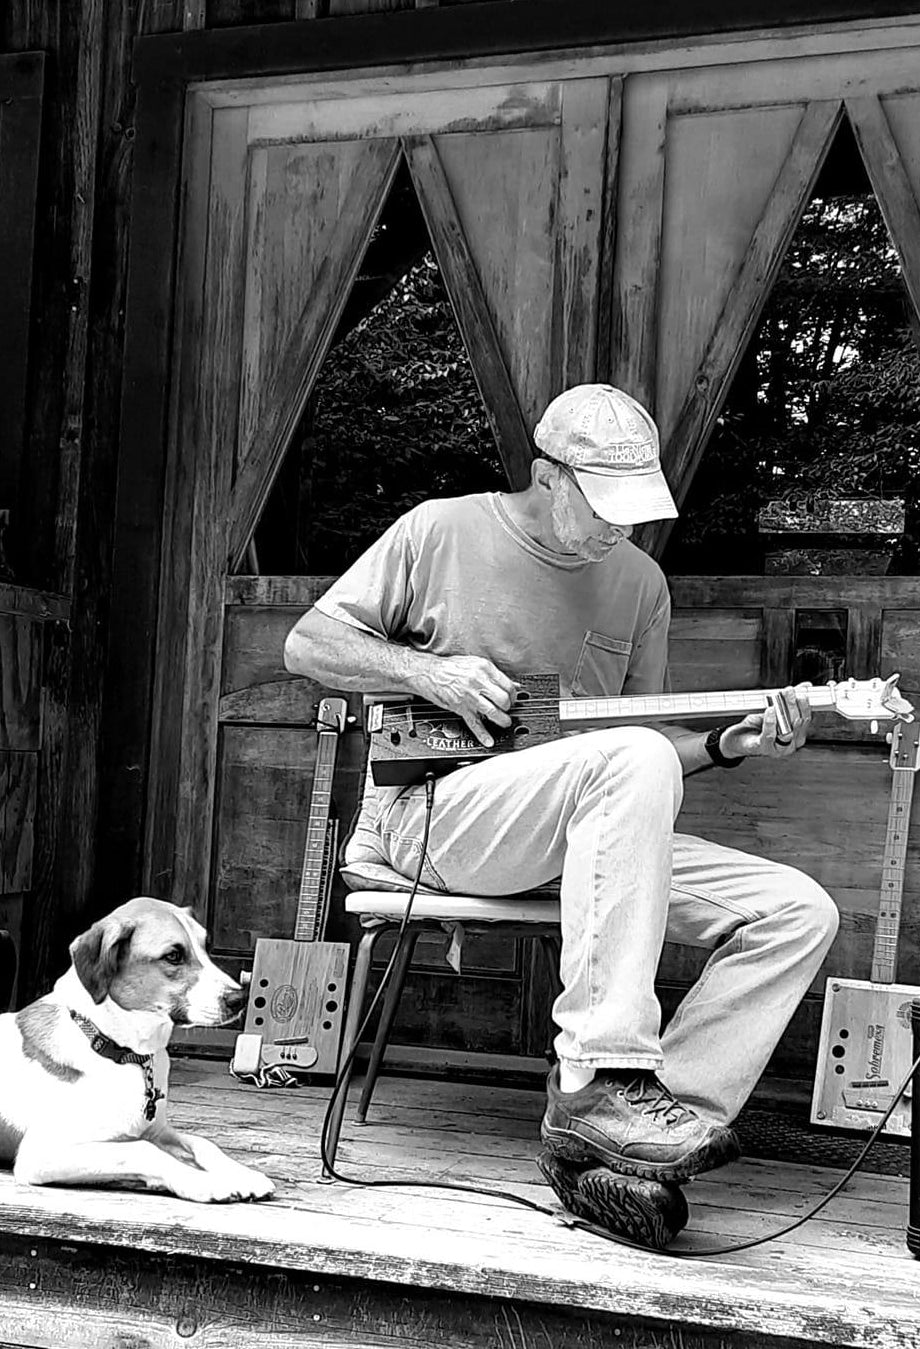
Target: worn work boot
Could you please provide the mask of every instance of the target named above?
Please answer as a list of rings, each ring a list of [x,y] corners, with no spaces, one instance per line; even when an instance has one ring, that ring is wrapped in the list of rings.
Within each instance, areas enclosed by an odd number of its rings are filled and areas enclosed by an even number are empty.
[[[578,1218],[613,1235],[656,1250],[665,1248],[688,1223],[688,1207],[683,1193],[677,1184],[622,1175],[594,1162],[581,1166],[564,1161],[546,1148],[537,1159],[537,1165],[563,1206]]]
[[[677,1100],[652,1072],[632,1070],[599,1070],[591,1084],[573,1094],[559,1091],[558,1064],[547,1078],[548,1103],[541,1127],[541,1140],[558,1158],[580,1165],[597,1160],[621,1174],[677,1183],[738,1158],[740,1151],[736,1136],[729,1128],[707,1122]]]

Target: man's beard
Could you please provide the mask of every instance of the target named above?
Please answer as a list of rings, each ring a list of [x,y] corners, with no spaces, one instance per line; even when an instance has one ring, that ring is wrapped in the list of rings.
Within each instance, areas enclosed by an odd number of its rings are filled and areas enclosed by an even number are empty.
[[[618,532],[612,539],[603,540],[592,537],[586,538],[579,531],[572,496],[577,490],[567,477],[560,476],[551,498],[551,520],[554,533],[563,551],[574,554],[586,562],[598,562],[606,558],[622,537]]]

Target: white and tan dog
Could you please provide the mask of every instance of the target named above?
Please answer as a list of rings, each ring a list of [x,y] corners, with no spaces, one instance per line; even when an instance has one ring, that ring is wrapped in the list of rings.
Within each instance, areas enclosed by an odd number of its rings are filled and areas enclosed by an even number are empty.
[[[240,1164],[203,1138],[177,1132],[166,1121],[169,1062],[166,1047],[174,1024],[219,1025],[233,1019],[246,999],[241,987],[212,963],[204,948],[205,931],[188,910],[150,897],[132,899],[71,943],[72,965],[50,994],[18,1012],[0,1015],[0,1162],[13,1162],[15,1179],[30,1184],[116,1185],[169,1191],[185,1199],[204,1202],[267,1198],[275,1188],[266,1175]]]

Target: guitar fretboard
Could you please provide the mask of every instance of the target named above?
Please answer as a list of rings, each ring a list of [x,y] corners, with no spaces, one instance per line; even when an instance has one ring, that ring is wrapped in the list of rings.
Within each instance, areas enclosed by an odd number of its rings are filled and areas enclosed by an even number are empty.
[[[917,753],[917,730],[916,726],[900,728],[897,757],[893,769],[892,787],[888,813],[879,906],[873,950],[871,981],[881,983],[896,982],[900,926],[910,819],[915,777],[913,769]]]
[[[315,941],[319,939],[320,913],[323,888],[324,864],[337,743],[337,732],[319,731],[317,739],[317,746],[300,889],[294,927],[294,940]]]
[[[656,718],[684,719],[764,711],[776,691],[764,690],[723,691],[672,695],[636,695],[608,698],[562,698],[559,704],[561,722],[586,726],[594,722],[604,725],[616,720],[641,721]],[[834,707],[834,696],[829,688],[816,688],[808,691],[808,703],[814,711]]]

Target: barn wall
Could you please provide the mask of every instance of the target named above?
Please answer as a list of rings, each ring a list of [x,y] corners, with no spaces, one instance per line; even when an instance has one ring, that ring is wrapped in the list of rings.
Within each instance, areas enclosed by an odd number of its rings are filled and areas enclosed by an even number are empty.
[[[139,813],[142,807],[142,764],[131,758],[118,777],[99,769],[119,756],[120,710],[136,696],[130,680],[123,682],[118,645],[110,658],[112,590],[124,597],[135,583],[130,573],[115,574],[114,542],[128,265],[130,244],[128,208],[134,174],[136,91],[131,53],[137,37],[232,28],[303,21],[330,25],[373,12],[440,8],[428,0],[195,0],[141,0],[131,6],[111,0],[10,0],[0,17],[0,51],[46,53],[47,71],[40,166],[30,341],[23,483],[14,528],[15,579],[26,589],[61,596],[72,617],[41,629],[43,682],[53,673],[54,753],[59,786],[46,797],[47,831],[39,887],[17,866],[18,902],[27,906],[36,892],[23,992],[39,991],[62,965],[67,941],[93,916],[108,908],[136,884],[141,873]],[[624,20],[624,36],[717,30],[727,22],[719,8],[651,4]],[[817,3],[807,15],[800,4],[771,6],[771,22],[850,19],[868,8],[877,21],[880,6]],[[610,26],[607,5],[567,4],[572,41]],[[524,6],[493,0],[495,42],[499,50]],[[532,0],[533,26],[559,29],[550,0]],[[739,30],[763,22],[757,5],[735,6],[730,23]],[[436,20],[428,13],[399,18],[424,37]],[[127,530],[149,531],[149,518],[123,521]],[[137,633],[153,649],[151,616]],[[911,13],[911,6],[892,4],[883,13]],[[469,9],[471,27],[484,22]],[[354,26],[357,51],[363,30]]]

